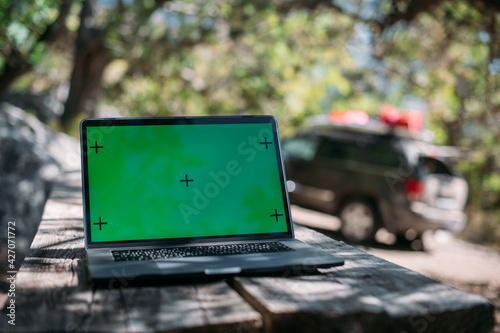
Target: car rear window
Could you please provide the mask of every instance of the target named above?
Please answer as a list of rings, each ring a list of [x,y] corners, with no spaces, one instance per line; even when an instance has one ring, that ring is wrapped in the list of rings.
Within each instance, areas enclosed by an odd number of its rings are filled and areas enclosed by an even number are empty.
[[[318,150],[317,157],[320,159],[332,159],[340,161],[354,161],[388,167],[399,167],[402,161],[404,161],[404,156],[398,152],[390,141],[374,142],[349,142],[336,140],[329,138],[324,138]]]
[[[441,174],[452,175],[452,174],[449,168],[442,162],[436,159],[429,157],[425,156],[421,156],[419,159],[419,170],[423,175],[432,174]]]

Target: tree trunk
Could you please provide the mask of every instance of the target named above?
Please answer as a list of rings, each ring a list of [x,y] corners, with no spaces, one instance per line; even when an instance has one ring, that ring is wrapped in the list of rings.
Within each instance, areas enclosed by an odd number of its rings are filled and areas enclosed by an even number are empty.
[[[84,2],[82,8],[80,16],[80,25],[76,42],[74,61],[69,93],[61,119],[61,126],[66,130],[72,125],[73,121],[80,112],[90,116],[94,115],[96,103],[101,91],[103,72],[105,68],[113,58],[104,44],[105,35],[103,31],[94,27],[94,21],[93,12],[96,1],[90,0]]]
[[[74,61],[74,65],[71,80],[69,93],[61,119],[62,126],[66,131],[70,126],[79,113],[83,113],[89,116],[93,116],[94,114],[96,103],[101,91],[103,71],[112,59],[107,49],[101,44],[96,44],[85,47],[77,48]]]
[[[29,72],[33,69],[33,64],[27,62],[21,55],[15,56],[19,53],[12,51],[7,60],[0,74],[0,99],[5,92],[6,92],[10,85],[14,82],[21,76]]]

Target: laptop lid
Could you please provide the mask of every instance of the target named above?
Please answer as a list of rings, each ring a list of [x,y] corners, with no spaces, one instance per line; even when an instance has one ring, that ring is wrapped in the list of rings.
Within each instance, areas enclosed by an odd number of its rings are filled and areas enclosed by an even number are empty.
[[[217,241],[288,238],[294,237],[289,210],[289,204],[276,118],[269,116],[228,116],[222,117],[128,118],[83,119],[80,126],[81,142],[85,240],[87,248],[176,244]]]

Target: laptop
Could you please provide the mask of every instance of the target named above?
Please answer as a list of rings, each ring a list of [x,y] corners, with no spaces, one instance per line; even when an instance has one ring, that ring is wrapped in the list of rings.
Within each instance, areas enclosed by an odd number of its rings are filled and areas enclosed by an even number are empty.
[[[156,279],[255,274],[293,270],[299,273],[343,264],[343,260],[295,239],[294,235],[276,118],[270,116],[222,116],[218,117],[122,118],[85,119],[80,123],[85,244],[90,274],[94,280],[127,279]]]

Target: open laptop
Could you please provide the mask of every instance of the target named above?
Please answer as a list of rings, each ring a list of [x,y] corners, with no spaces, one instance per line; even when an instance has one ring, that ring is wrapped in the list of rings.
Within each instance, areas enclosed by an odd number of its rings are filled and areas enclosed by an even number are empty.
[[[270,116],[229,116],[221,117],[121,118],[84,119],[80,124],[81,140],[85,241],[90,273],[93,279],[106,280],[117,278],[139,279],[146,278],[176,278],[273,272],[293,269],[297,272],[344,264],[341,259],[294,239],[289,203],[276,118]]]

